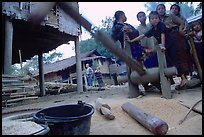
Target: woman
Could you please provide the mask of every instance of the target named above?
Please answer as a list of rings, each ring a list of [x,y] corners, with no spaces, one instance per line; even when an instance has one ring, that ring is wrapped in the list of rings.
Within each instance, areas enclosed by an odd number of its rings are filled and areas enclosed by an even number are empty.
[[[124,41],[124,34],[126,33],[128,37],[133,38],[139,36],[139,32],[131,25],[127,23],[125,23],[127,19],[124,12],[119,10],[120,11],[116,11],[114,15],[115,18],[112,29],[112,35],[111,35],[114,41],[119,41],[121,43],[121,47],[122,49],[125,48]],[[140,42],[133,42],[135,43],[131,43],[130,46],[132,58],[136,59],[138,61],[142,64],[142,59],[144,51],[144,47],[143,47],[138,43]]]
[[[176,49],[173,51],[176,53],[177,59],[177,64],[178,76],[181,77],[181,81],[179,85],[174,88],[177,90],[186,89],[187,78],[186,76],[190,73],[189,64],[189,60],[188,55],[185,49],[186,45],[184,37],[184,30],[185,22],[180,18],[173,13],[173,9],[172,9],[170,14],[166,14],[166,8],[164,4],[159,4],[156,8],[156,10],[159,14],[162,22],[166,25],[167,30],[170,34],[170,35],[173,39],[174,40],[176,45]],[[170,10],[172,8],[171,6]]]
[[[187,40],[185,39],[185,35],[184,31],[174,31],[170,33],[176,40],[178,46],[177,50],[178,58],[178,68],[179,66],[178,72],[178,76],[181,77],[182,80],[179,86],[174,87],[178,90],[186,88],[187,78],[187,74],[188,76],[192,67],[192,62],[190,52],[188,47],[190,46],[187,44]],[[182,20],[184,25],[183,30],[186,30],[187,26],[187,21],[180,13],[180,6],[176,4],[173,4],[170,8],[170,12]]]

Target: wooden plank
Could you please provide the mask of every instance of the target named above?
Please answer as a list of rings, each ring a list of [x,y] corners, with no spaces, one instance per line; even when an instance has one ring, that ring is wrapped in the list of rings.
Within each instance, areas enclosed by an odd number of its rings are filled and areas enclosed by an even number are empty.
[[[10,95],[33,95],[37,92],[33,91],[31,92],[20,92],[14,93],[10,93]]]
[[[22,90],[24,88],[19,88],[16,87],[12,88],[2,88],[2,92],[11,91],[18,90]]]
[[[20,82],[18,83],[23,82],[16,79],[4,79],[3,77],[2,82],[5,83],[9,83],[16,82]]]
[[[2,88],[2,91],[9,91],[18,90],[29,89],[33,89],[33,87],[27,86],[20,86],[16,87],[6,87]]]
[[[2,78],[20,78],[24,76],[18,75],[14,75],[2,74]]]
[[[37,99],[38,97],[39,96],[35,96],[31,97],[26,97],[13,99],[10,99],[6,101],[1,101],[3,102],[7,102],[7,103],[20,101],[32,99]]]
[[[23,87],[21,86],[28,87],[32,87],[28,85],[30,84],[29,83],[25,84],[21,83],[14,83],[10,84],[3,84],[3,87]]]
[[[160,82],[161,86],[162,96],[167,99],[168,99],[172,98],[171,90],[171,86],[169,80],[168,82],[167,78],[164,73],[164,69],[167,68],[166,61],[165,53],[161,51],[161,50],[158,46],[157,51],[157,53],[159,68]]]
[[[10,95],[10,97],[11,99],[16,98],[25,97],[27,95]]]

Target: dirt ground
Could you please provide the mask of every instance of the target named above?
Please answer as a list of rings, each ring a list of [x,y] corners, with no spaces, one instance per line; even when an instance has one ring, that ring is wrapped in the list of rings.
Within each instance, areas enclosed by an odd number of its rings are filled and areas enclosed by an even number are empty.
[[[145,128],[134,119],[127,114],[121,107],[123,103],[129,102],[147,112],[165,121],[168,125],[168,130],[167,135],[202,135],[202,115],[192,111],[190,113],[183,123],[180,126],[178,123],[188,111],[189,109],[180,104],[179,102],[183,103],[190,107],[197,101],[202,98],[202,87],[198,87],[193,89],[183,90],[179,93],[172,89],[172,99],[168,99],[162,98],[161,93],[157,91],[150,91],[146,92],[146,95],[139,98],[128,98],[128,84],[118,86],[112,86],[106,87],[106,90],[100,91],[89,91],[81,93],[74,92],[66,93],[58,95],[50,95],[46,96],[33,100],[27,100],[15,106],[2,109],[2,118],[3,114],[20,110],[40,108],[44,108],[62,105],[69,104],[76,104],[80,100],[92,105],[95,107],[95,100],[98,98],[102,98],[104,102],[111,106],[111,111],[115,116],[115,120],[108,120],[103,116],[96,110],[95,111],[91,118],[91,122],[90,135],[152,135],[154,134]],[[195,108],[202,110],[202,101]]]

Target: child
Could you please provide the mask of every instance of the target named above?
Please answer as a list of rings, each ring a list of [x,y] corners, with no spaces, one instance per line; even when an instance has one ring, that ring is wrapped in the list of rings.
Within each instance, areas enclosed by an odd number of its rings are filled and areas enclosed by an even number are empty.
[[[199,62],[202,66],[202,26],[200,21],[194,21],[192,24],[192,31],[191,33],[187,33],[192,36],[193,36],[193,38],[196,49],[199,61]]]
[[[192,27],[192,31],[186,34],[187,35],[188,35],[192,36],[194,41],[195,47],[197,54],[199,62],[199,63],[202,69],[202,26],[200,21],[194,21],[191,26]],[[192,78],[200,78],[199,75],[192,75]],[[194,67],[193,70],[191,71],[194,71]]]
[[[138,27],[137,26],[137,30],[138,30],[140,35],[145,33],[149,30],[151,29],[151,25],[150,24],[146,24],[146,15],[143,11],[139,11],[141,12],[138,12],[137,17],[137,19],[140,23]],[[155,50],[155,45],[153,39],[154,41],[154,37],[150,37],[152,38],[145,38],[140,41],[142,46],[143,46],[151,51],[155,51],[156,49]]]
[[[155,45],[155,41],[156,41],[154,37],[149,37],[151,38],[144,38],[140,41],[142,46],[145,48],[146,58],[144,64],[146,68],[158,67],[158,61],[156,51]],[[145,34],[149,29],[150,31],[151,27],[149,23],[147,26],[146,21],[146,14],[142,11],[140,12],[138,12],[137,17],[138,21],[140,21],[140,23],[138,27],[137,28],[139,32],[140,36],[142,34]]]

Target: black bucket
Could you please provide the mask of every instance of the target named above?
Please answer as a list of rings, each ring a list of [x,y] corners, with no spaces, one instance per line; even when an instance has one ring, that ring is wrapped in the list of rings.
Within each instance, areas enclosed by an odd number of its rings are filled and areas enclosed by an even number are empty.
[[[90,134],[91,118],[91,117],[94,112],[94,107],[81,101],[78,101],[78,104],[74,104],[58,106],[54,107],[46,108],[35,113],[33,117],[34,117],[34,121],[39,124],[46,124],[49,126],[50,130],[47,134],[50,135],[88,135]]]

